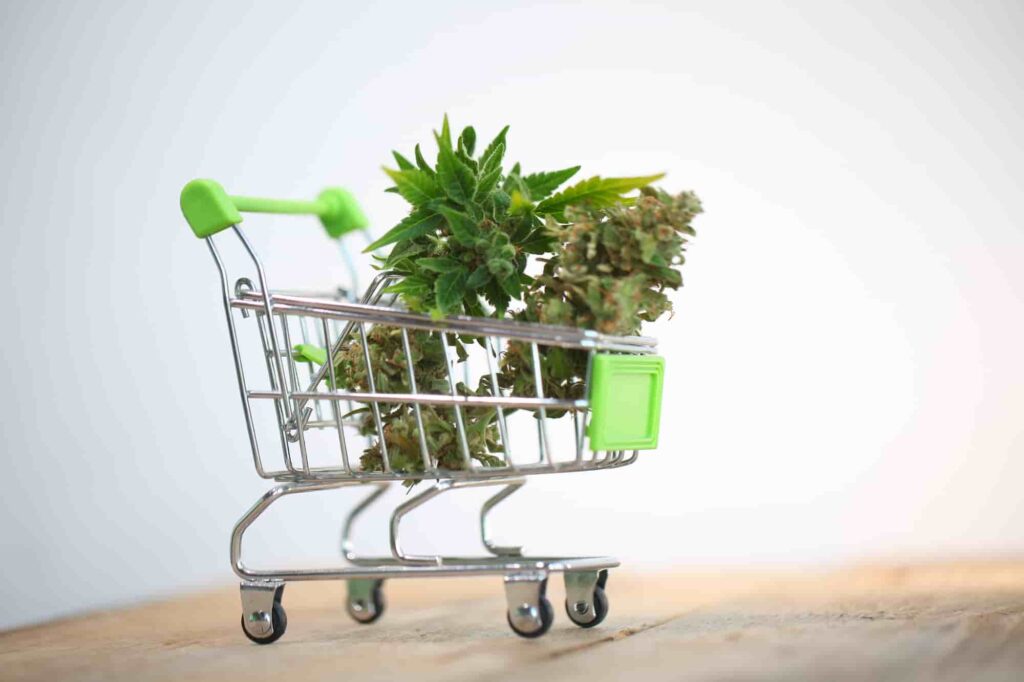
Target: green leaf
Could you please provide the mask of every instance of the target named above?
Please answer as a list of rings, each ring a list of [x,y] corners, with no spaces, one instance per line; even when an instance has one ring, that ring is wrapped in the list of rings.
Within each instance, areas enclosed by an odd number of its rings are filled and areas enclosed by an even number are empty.
[[[491,279],[491,274],[486,265],[481,265],[476,268],[466,281],[466,288],[471,291],[479,288],[487,284]]]
[[[505,140],[509,127],[507,124],[492,141],[485,150],[481,157],[481,166],[486,169],[493,166],[491,164],[499,164],[504,154],[506,144]]]
[[[437,306],[444,314],[456,310],[465,294],[466,284],[468,274],[466,268],[456,270],[442,274],[435,282],[435,295]]]
[[[502,289],[496,281],[492,280],[484,287],[484,295],[487,300],[495,309],[495,317],[502,318],[508,307],[510,300],[509,296]]]
[[[424,172],[432,176],[432,178],[435,174],[435,170],[427,163],[422,155],[419,144],[416,144],[414,152],[417,166]]]
[[[426,246],[411,240],[404,240],[395,245],[384,261],[384,268],[393,268],[401,261],[418,254],[426,250]]]
[[[613,178],[603,178],[597,176],[584,180],[541,202],[536,209],[537,214],[561,214],[567,206],[585,203],[596,208],[610,206],[623,200],[624,193],[646,186],[663,177],[664,173],[648,176]]]
[[[403,155],[396,151],[392,151],[393,156],[400,170],[410,170],[414,168],[413,164],[406,159]]]
[[[525,195],[529,192],[520,175],[519,163],[516,163],[506,176],[503,185],[503,189],[510,194],[516,190]]]
[[[442,130],[439,136],[435,133],[435,137],[438,138],[438,142],[439,146],[451,151],[452,147],[449,123],[447,114],[444,114],[442,128]]]
[[[477,317],[482,317],[487,316],[487,312],[483,308],[480,301],[479,296],[474,293],[467,293],[463,300],[463,304],[467,314]],[[482,345],[482,340],[478,336],[476,341]],[[468,287],[468,280],[467,282],[467,289]]]
[[[525,240],[520,243],[520,248],[524,253],[533,254],[543,254],[549,252],[553,246],[554,238],[542,227],[533,231]]]
[[[513,299],[519,298],[521,294],[520,280],[517,272],[514,271],[505,277],[502,277],[499,281],[501,288]]]
[[[412,239],[432,232],[443,224],[443,217],[436,213],[420,209],[413,212],[378,239],[364,249],[364,253],[370,252],[387,245],[406,239]]]
[[[441,212],[447,221],[449,229],[453,237],[462,244],[467,245],[472,245],[480,233],[477,224],[467,215],[458,211],[442,205],[438,210]]]
[[[603,180],[605,187],[623,193],[641,188],[663,178],[666,173],[659,173],[655,175],[631,177],[607,178]]]
[[[474,197],[475,200],[479,200],[490,192],[496,187],[501,175],[501,167],[497,166],[486,172],[480,177]]]
[[[465,204],[471,201],[476,189],[476,178],[472,169],[450,149],[450,146],[446,147],[441,137],[438,138],[439,152],[437,170],[438,179],[443,190],[448,197],[461,204]]]
[[[384,170],[396,184],[399,193],[408,201],[415,206],[419,206],[442,196],[440,189],[433,177],[422,171],[412,168],[405,170],[395,170],[384,168]]]
[[[462,132],[459,138],[459,146],[468,156],[472,157],[474,153],[476,140],[476,133],[474,128],[468,125]]]
[[[474,178],[478,175],[479,169],[479,162],[470,157],[461,147],[455,151],[455,157],[459,160],[471,170]]]
[[[519,244],[527,240],[527,236],[535,229],[544,229],[537,227],[539,222],[534,215],[525,215],[520,217],[517,225],[513,225],[514,229],[509,239],[514,243]]]
[[[416,265],[424,269],[440,273],[448,272],[459,269],[463,267],[461,263],[453,258],[445,257],[431,257],[427,258],[420,258],[415,261]]]
[[[410,276],[384,289],[384,293],[389,293],[419,295],[423,295],[430,291],[430,285],[428,281],[422,278],[414,276]]]
[[[504,143],[501,143],[492,151],[481,159],[480,166],[483,173],[487,173],[495,169],[501,169],[501,164],[506,148]]]
[[[549,196],[559,186],[576,174],[580,170],[580,165],[561,170],[549,172],[542,172],[528,175],[523,178],[523,181],[529,191],[531,199],[535,201],[539,201]]]

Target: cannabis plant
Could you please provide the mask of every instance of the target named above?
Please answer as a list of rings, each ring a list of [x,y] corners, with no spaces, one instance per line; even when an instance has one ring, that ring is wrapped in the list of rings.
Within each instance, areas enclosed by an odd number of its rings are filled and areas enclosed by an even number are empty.
[[[518,162],[506,173],[502,166],[506,148],[507,126],[476,156],[476,130],[467,126],[453,145],[447,116],[439,133],[434,132],[438,150],[435,166],[426,163],[418,144],[414,151],[415,164],[397,152],[393,153],[398,169],[384,168],[395,184],[389,191],[397,192],[411,204],[410,214],[369,247],[368,251],[395,244],[381,266],[394,272],[402,279],[389,290],[400,295],[410,310],[432,313],[435,317],[462,312],[503,317],[513,300],[521,300],[524,286],[533,281],[525,272],[529,256],[549,253],[553,238],[545,223],[546,218],[561,219],[570,205],[611,206],[624,200],[624,194],[646,185],[662,176],[587,179],[556,194],[555,190],[578,172],[580,166],[523,175]]]
[[[518,163],[504,171],[507,126],[477,155],[475,129],[467,126],[453,143],[447,116],[435,137],[438,149],[435,164],[427,163],[418,144],[411,160],[394,151],[397,168],[384,168],[395,184],[388,190],[399,194],[411,204],[410,214],[367,248],[368,252],[391,246],[388,256],[378,258],[378,267],[392,271],[398,279],[389,289],[411,310],[439,317],[459,313],[583,327],[614,334],[636,334],[642,321],[652,321],[672,308],[664,290],[681,286],[679,271],[692,219],[702,209],[694,194],[672,196],[647,186],[662,175],[616,178],[592,177],[557,191],[580,170],[578,165],[555,171],[524,174]],[[393,470],[422,471],[421,436],[442,467],[459,470],[464,464],[450,408],[421,406],[422,434],[412,405],[379,405],[382,432]],[[410,358],[406,357],[399,330],[376,325],[367,336],[376,386],[381,392],[409,392],[407,369],[411,359],[420,392],[449,393],[448,358],[438,336],[425,332],[410,333]],[[586,353],[550,347],[541,357],[545,395],[560,397],[581,397],[586,366]],[[469,455],[486,466],[497,465],[502,448],[491,409],[464,409]],[[532,360],[523,346],[511,342],[499,365],[498,389],[520,395],[534,394]],[[359,390],[369,390],[361,343],[353,340],[333,359],[339,382]],[[360,458],[364,470],[381,470],[383,463],[381,443],[374,439]],[[458,382],[454,390],[461,395],[484,395],[494,390],[486,376],[475,389]],[[376,418],[369,408],[361,408],[361,431],[368,436],[376,433]],[[464,344],[475,340],[451,338],[450,342],[462,361],[467,355]],[[544,266],[536,277],[526,274],[532,258]],[[626,195],[641,188],[638,201]]]

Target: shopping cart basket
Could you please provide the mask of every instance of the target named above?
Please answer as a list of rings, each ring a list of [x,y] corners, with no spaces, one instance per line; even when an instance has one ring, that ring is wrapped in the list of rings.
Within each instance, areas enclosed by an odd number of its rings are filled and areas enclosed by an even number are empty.
[[[338,188],[326,190],[313,202],[230,196],[213,180],[193,180],[181,191],[181,209],[196,236],[205,240],[217,266],[245,422],[257,474],[276,482],[236,524],[231,537],[231,563],[241,582],[242,628],[255,643],[272,643],[284,633],[287,623],[281,600],[286,581],[346,579],[348,613],[361,624],[375,621],[384,612],[382,581],[387,578],[500,575],[504,578],[509,626],[519,635],[537,638],[551,627],[554,612],[544,593],[549,573],[564,573],[567,614],[580,627],[596,626],[607,615],[606,573],[619,562],[612,557],[526,557],[519,548],[492,543],[486,521],[493,508],[523,486],[527,476],[621,468],[636,461],[639,451],[657,446],[663,367],[652,338],[611,336],[587,330],[459,315],[440,319],[403,310],[385,290],[394,277],[385,271],[376,277],[358,301],[350,292],[319,296],[272,291],[262,263],[240,227],[242,212],[316,215],[332,238],[365,229],[366,220],[351,195]],[[288,495],[360,485],[370,489],[344,520],[341,536],[346,567],[272,570],[251,569],[242,560],[242,539],[247,528],[277,500]],[[400,527],[405,515],[448,490],[491,485],[501,489],[483,504],[479,516],[480,538],[490,557],[414,556],[401,548]],[[432,481],[431,485],[397,505],[390,517],[390,557],[358,555],[351,540],[354,521],[395,482]],[[542,360],[555,348],[586,354],[586,382],[575,399],[545,396]],[[418,443],[419,461],[413,466],[391,463],[382,411],[401,406],[416,418],[412,436]],[[446,391],[419,391],[410,338],[438,338],[446,359]],[[384,329],[401,341],[402,352],[384,360],[403,375],[401,393],[377,386],[372,347],[373,331]],[[502,357],[513,349],[532,363],[532,390],[522,395],[500,387],[496,376]],[[445,465],[424,436],[424,412],[446,413],[459,466]],[[492,445],[486,465],[474,460],[469,446],[472,412],[486,411],[500,433],[500,445]],[[228,231],[237,238],[256,278],[231,279],[213,236]],[[361,357],[366,369],[363,385],[344,385],[333,359],[346,352]],[[258,437],[257,407],[276,421],[273,437],[281,457],[269,455]],[[254,373],[242,349],[243,337],[259,350],[259,372]],[[372,445],[379,456],[379,467],[361,466],[357,453]],[[464,390],[474,370],[490,394]],[[569,436],[560,444],[553,431]]]

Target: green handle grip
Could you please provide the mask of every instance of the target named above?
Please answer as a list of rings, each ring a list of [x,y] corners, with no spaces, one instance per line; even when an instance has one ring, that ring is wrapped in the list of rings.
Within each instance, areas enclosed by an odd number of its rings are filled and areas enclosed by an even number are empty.
[[[212,180],[196,179],[186,184],[181,193],[180,204],[182,212],[195,235],[200,238],[206,238],[242,221],[241,212],[301,215],[316,215],[331,238],[338,238],[356,229],[365,229],[368,225],[368,220],[352,194],[343,188],[327,188],[313,201],[271,199],[228,195],[220,184]]]

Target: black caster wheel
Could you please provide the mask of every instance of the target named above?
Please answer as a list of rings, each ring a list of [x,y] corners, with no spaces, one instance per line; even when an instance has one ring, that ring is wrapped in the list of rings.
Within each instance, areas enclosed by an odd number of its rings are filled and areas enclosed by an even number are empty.
[[[607,582],[608,570],[602,570],[599,574],[598,581],[590,604],[580,602],[572,604],[566,599],[565,606],[567,615],[574,624],[582,628],[591,628],[601,623],[606,618],[609,608],[609,602],[604,588]],[[593,616],[587,621],[591,608],[593,608]]]
[[[383,593],[383,580],[372,580],[366,581],[350,580],[348,586],[348,596],[346,607],[348,614],[356,621],[361,624],[371,624],[380,618],[384,613],[386,604]]]
[[[526,638],[538,638],[548,632],[554,622],[554,610],[549,600],[542,596],[536,614],[532,617],[528,614],[520,614],[514,619],[512,612],[507,612],[507,620],[510,627],[517,635]]]
[[[526,638],[537,638],[543,635],[549,630],[553,623],[554,619],[554,610],[549,600],[545,597],[540,600],[538,612],[540,627],[532,630],[525,630],[516,625],[514,621],[511,613],[507,613],[507,620],[510,627],[517,635]]]
[[[251,621],[247,623],[247,617],[244,613],[241,620],[242,630],[246,637],[255,643],[263,645],[272,643],[278,640],[285,633],[287,626],[287,618],[285,610],[278,600],[273,603],[271,616],[272,630],[269,634],[261,635],[253,633],[250,628],[257,629],[261,626],[255,624]]]

